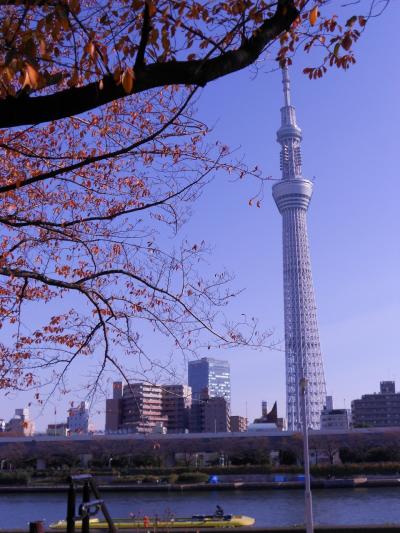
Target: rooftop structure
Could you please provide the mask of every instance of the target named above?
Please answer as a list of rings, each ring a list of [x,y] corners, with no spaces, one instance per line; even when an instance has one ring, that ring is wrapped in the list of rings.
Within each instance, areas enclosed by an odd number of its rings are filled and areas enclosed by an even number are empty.
[[[277,133],[277,139],[281,146],[280,158],[282,177],[273,187],[273,197],[282,216],[284,293],[285,350],[286,360],[286,391],[288,430],[302,430],[301,401],[302,389],[305,385],[307,426],[314,429],[320,428],[320,415],[323,408],[326,395],[326,388],[320,344],[310,258],[306,215],[313,191],[313,185],[311,181],[303,177],[300,143],[302,139],[301,129],[297,126],[295,109],[291,104],[290,86],[287,68],[283,68],[284,105],[281,109],[281,126]]]
[[[266,401],[262,401],[262,416],[255,419],[253,423],[249,425],[249,430],[256,430],[260,431],[262,429],[266,430],[271,429],[277,429],[281,431],[284,429],[284,419],[278,417],[277,402],[275,402],[271,410],[269,412],[268,410]]]

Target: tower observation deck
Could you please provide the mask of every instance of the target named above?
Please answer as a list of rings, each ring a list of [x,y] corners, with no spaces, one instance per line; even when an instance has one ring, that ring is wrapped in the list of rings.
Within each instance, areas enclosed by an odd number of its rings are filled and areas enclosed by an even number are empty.
[[[286,372],[286,392],[288,429],[298,431],[302,429],[301,403],[302,385],[304,378],[306,383],[306,420],[309,428],[318,429],[320,425],[320,414],[323,408],[326,395],[326,389],[320,344],[310,258],[306,215],[313,191],[313,183],[302,176],[300,143],[302,139],[301,129],[297,126],[295,110],[290,101],[290,85],[287,68],[283,68],[284,105],[281,109],[281,126],[277,133],[277,140],[281,146],[281,165],[282,177],[273,187],[273,197],[282,216],[283,250],[285,346]]]

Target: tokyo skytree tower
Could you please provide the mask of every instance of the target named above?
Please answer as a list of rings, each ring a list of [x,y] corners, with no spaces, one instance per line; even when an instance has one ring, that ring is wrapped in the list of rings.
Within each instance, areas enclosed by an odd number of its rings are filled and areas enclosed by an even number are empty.
[[[313,183],[302,176],[300,143],[302,139],[301,129],[297,126],[295,110],[290,101],[290,86],[287,68],[283,68],[284,105],[281,109],[281,126],[277,133],[277,140],[282,146],[280,157],[282,177],[273,187],[273,197],[282,216],[284,292],[285,349],[286,361],[286,390],[288,430],[297,431],[302,430],[301,404],[302,388],[306,382],[306,419],[308,428],[316,429],[320,428],[320,414],[323,408],[326,396],[326,389],[320,344],[310,258],[306,214],[312,195]]]

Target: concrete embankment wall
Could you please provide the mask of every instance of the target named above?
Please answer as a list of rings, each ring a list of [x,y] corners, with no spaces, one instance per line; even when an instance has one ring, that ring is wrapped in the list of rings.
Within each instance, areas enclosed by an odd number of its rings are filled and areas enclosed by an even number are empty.
[[[400,533],[400,526],[388,525],[381,525],[333,526],[316,526],[313,530],[317,533],[360,533],[364,532],[371,533]],[[295,532],[300,533],[306,532],[305,527],[297,527],[265,528],[259,527],[243,528],[239,528],[240,533],[291,533]],[[212,528],[202,529],[184,529],[174,530],[182,533],[226,533],[228,529]],[[6,530],[0,529],[0,533],[28,533],[28,529],[8,529]],[[126,533],[143,533],[147,530],[141,530],[136,528],[131,530],[122,530]],[[172,530],[166,530],[158,529],[156,533],[172,533]],[[91,533],[97,533],[104,532],[104,530],[99,530],[91,529]],[[48,530],[48,533],[54,533],[54,530]],[[65,531],[57,530],[61,533],[66,533]],[[153,528],[150,533],[154,533]]]
[[[296,481],[274,482],[266,481],[268,482],[240,482],[209,484],[105,484],[99,485],[100,492],[177,492],[228,490],[262,490],[269,489],[274,490],[303,489],[305,484],[301,481]],[[312,481],[312,489],[319,489],[352,488],[392,487],[396,487],[400,488],[400,479],[396,477],[376,477],[370,478],[338,479],[317,479]],[[67,485],[5,486],[0,486],[0,494],[21,493],[66,493],[68,489]]]

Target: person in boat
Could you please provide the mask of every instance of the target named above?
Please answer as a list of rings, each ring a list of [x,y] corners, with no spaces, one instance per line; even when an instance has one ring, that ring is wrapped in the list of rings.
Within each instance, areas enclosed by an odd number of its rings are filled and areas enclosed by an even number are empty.
[[[224,516],[224,511],[222,507],[217,504],[216,507],[215,513],[215,517],[217,517],[219,518]]]

